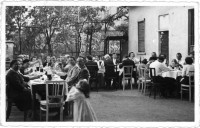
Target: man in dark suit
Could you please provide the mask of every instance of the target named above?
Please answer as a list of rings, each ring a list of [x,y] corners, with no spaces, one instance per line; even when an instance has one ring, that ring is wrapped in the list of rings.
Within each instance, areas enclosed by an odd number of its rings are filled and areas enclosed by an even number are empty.
[[[11,67],[6,76],[6,85],[7,83],[6,90],[6,94],[8,98],[13,99],[11,100],[15,103],[19,110],[23,111],[27,111],[31,109],[32,99],[31,92],[28,85],[27,84],[24,80],[23,76],[18,72],[20,64],[20,62],[16,60],[12,60],[14,61],[11,61],[10,66]]]
[[[119,66],[120,69],[124,67],[122,66],[131,66],[131,64],[133,68],[135,68],[135,64],[133,60],[129,59],[129,57],[128,56],[124,56],[124,58],[122,62]],[[136,71],[133,71],[132,74],[133,79],[134,78],[136,84],[137,79],[136,76]],[[121,80],[123,75],[120,76],[120,82]]]
[[[134,68],[135,68],[135,64],[133,60],[129,59],[128,56],[125,56],[122,62],[119,66],[119,68],[123,68],[123,66],[127,66],[132,65],[133,67]]]

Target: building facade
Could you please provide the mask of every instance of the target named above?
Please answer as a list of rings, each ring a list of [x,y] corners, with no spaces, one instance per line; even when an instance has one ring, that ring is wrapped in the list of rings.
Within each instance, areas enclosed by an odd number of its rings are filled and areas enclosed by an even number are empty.
[[[133,51],[138,58],[149,58],[152,52],[156,52],[158,56],[161,53],[166,55],[169,62],[176,57],[176,53],[180,52],[184,59],[188,54],[194,50],[194,7],[184,6],[141,6],[135,7],[134,6],[129,8],[129,31],[128,50],[129,52]]]

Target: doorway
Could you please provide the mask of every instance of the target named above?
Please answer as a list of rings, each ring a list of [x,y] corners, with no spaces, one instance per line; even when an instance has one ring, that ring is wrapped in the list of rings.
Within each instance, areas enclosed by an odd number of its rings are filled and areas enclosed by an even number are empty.
[[[167,58],[166,57],[167,63],[168,65],[169,59],[169,32],[167,31],[160,31],[159,34],[159,38],[160,48],[160,52],[161,54],[165,54]]]

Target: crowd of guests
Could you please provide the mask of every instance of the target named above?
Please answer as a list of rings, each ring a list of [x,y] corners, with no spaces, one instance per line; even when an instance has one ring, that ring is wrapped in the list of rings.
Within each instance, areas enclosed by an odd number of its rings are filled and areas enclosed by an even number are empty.
[[[31,80],[40,78],[40,75],[31,77],[27,75],[31,73],[38,67],[51,67],[52,73],[58,75],[65,80],[69,88],[71,97],[66,96],[68,101],[73,100],[71,94],[75,94],[74,91],[77,92],[77,90],[71,88],[77,87],[80,94],[81,92],[81,97],[89,98],[90,85],[92,78],[97,78],[100,74],[105,80],[105,87],[108,89],[116,89],[121,87],[119,81],[122,77],[122,74],[119,75],[117,68],[121,69],[125,66],[131,66],[135,69],[132,73],[136,86],[138,80],[140,68],[145,68],[148,75],[149,68],[155,68],[156,72],[156,80],[157,82],[165,84],[165,88],[162,90],[168,89],[171,91],[174,87],[170,85],[176,84],[178,89],[181,83],[188,84],[190,79],[188,77],[189,71],[194,71],[194,56],[193,54],[185,58],[185,62],[182,58],[181,53],[177,53],[176,58],[172,60],[170,64],[167,64],[166,60],[166,56],[161,54],[158,57],[154,51],[150,58],[141,60],[136,57],[134,52],[130,52],[129,54],[124,56],[121,62],[118,58],[116,53],[113,53],[111,57],[108,53],[104,57],[95,56],[97,57],[88,56],[84,57],[80,56],[76,58],[72,56],[68,55],[56,58],[55,56],[46,56],[46,58],[42,57],[33,57],[29,60],[29,56],[18,56],[16,60],[12,60],[10,64],[10,68],[7,72],[6,77],[6,82],[7,86],[6,89],[6,93],[7,97],[11,98],[18,108],[23,111],[29,111],[31,108],[32,99],[31,95],[30,86],[26,83]],[[169,84],[170,80],[162,77],[162,72],[170,71],[171,70],[181,70],[183,74]],[[92,112],[92,119],[96,120],[95,114]],[[95,81],[99,83],[103,81],[101,81]],[[93,111],[91,107],[89,111]],[[77,118],[80,117],[76,115]]]

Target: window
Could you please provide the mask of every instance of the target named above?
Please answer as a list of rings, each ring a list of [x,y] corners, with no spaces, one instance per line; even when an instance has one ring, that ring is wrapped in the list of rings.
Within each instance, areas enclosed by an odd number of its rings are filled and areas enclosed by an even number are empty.
[[[138,24],[138,52],[145,52],[145,20],[141,21],[139,21]]]
[[[188,12],[188,53],[192,53],[190,52],[194,51],[194,9],[189,9]]]

